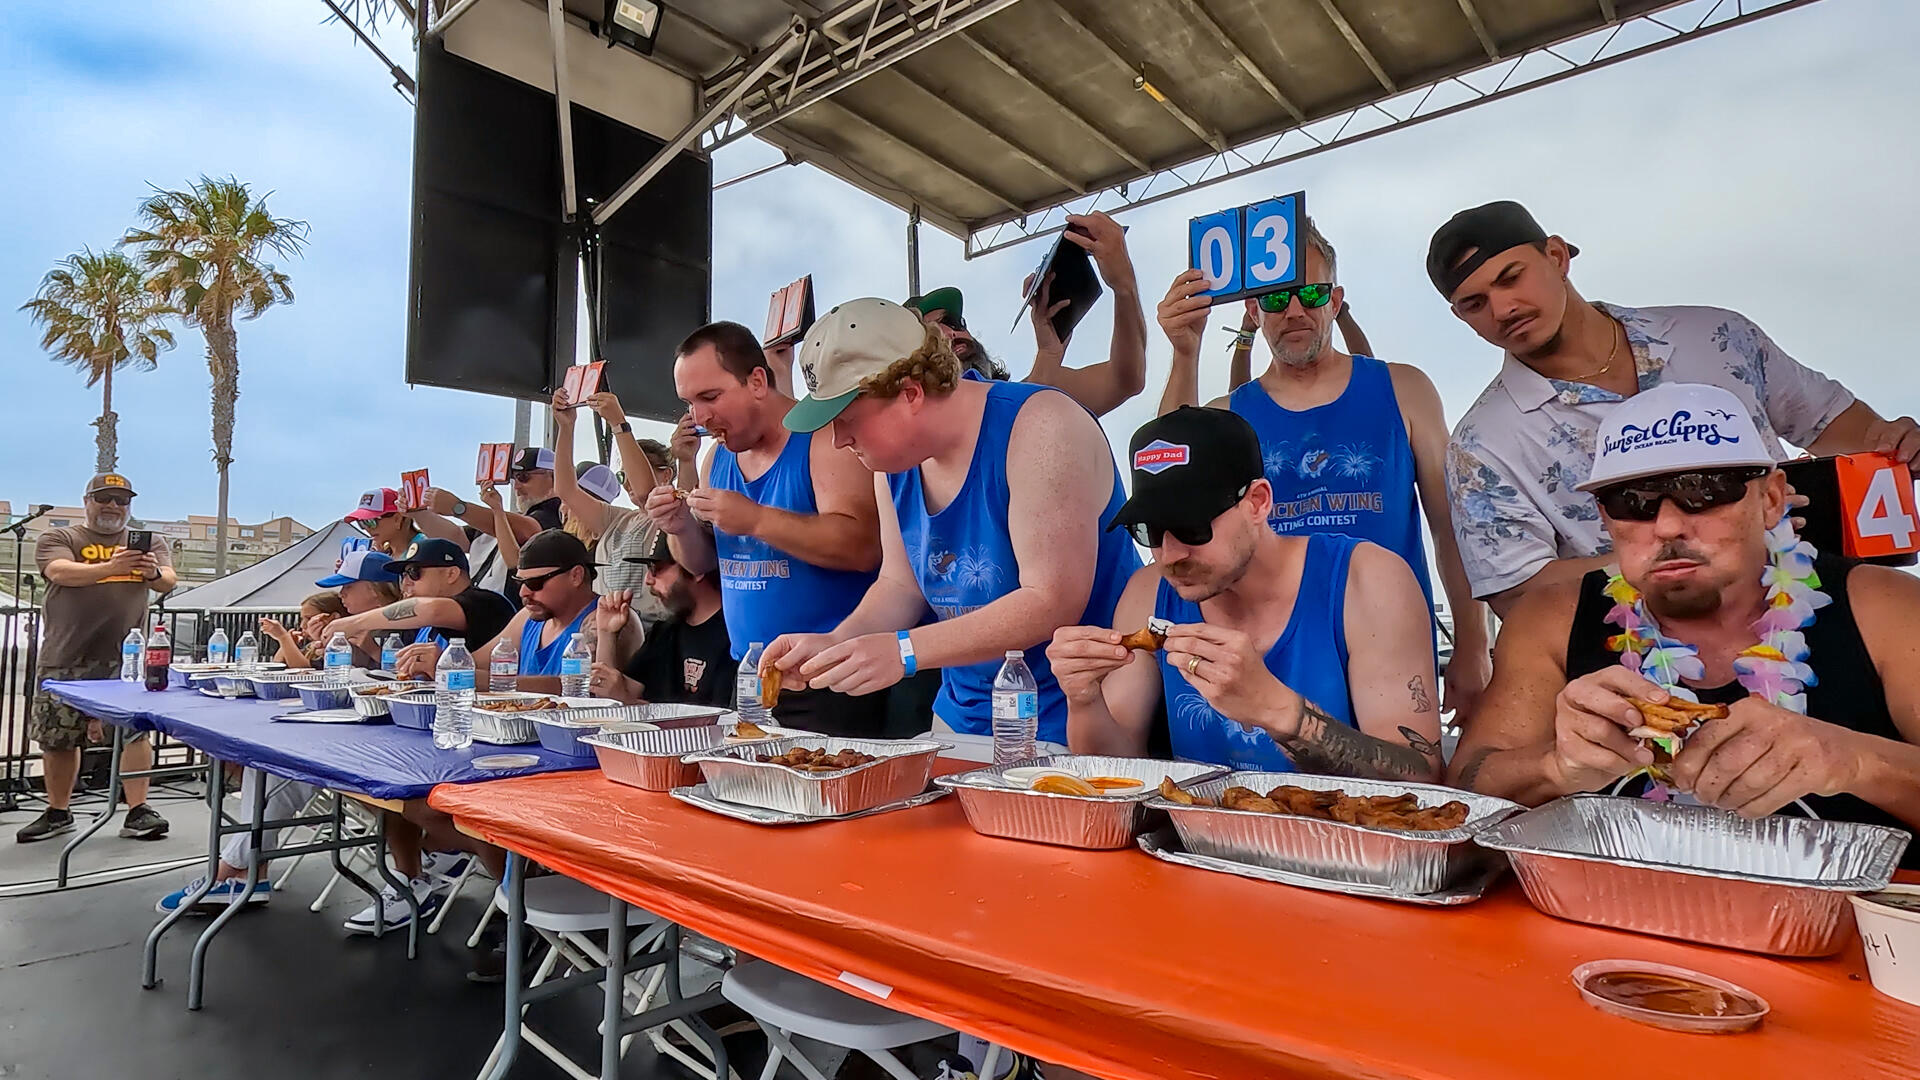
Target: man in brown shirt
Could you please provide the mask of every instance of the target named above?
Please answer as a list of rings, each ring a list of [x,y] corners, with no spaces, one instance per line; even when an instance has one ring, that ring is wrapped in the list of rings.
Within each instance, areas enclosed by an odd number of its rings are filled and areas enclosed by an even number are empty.
[[[130,629],[143,625],[151,591],[165,594],[178,584],[165,543],[152,543],[150,552],[127,547],[130,506],[135,493],[124,476],[110,472],[92,477],[85,496],[86,524],[49,530],[36,541],[36,563],[48,586],[43,608],[44,635],[39,658],[39,675],[46,680],[110,679],[118,674],[122,644]],[[75,822],[68,808],[86,744],[101,741],[102,724],[43,691],[34,698],[28,734],[41,745],[48,810],[17,833],[18,842],[35,842],[73,830]],[[147,804],[148,780],[132,779],[123,782],[129,807],[120,835],[126,838],[155,840],[165,835],[169,823]],[[125,748],[121,762],[126,772],[152,769],[153,751],[145,733],[139,733]]]

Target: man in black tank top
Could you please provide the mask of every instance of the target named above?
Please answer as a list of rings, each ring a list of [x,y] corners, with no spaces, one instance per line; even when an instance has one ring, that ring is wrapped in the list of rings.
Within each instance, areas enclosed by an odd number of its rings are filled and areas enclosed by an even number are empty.
[[[1753,624],[1769,609],[1767,533],[1785,514],[1787,486],[1734,395],[1715,387],[1669,383],[1624,402],[1602,429],[1591,481],[1624,583],[1639,594],[1658,634],[1696,650],[1702,671],[1678,683],[1705,704],[1727,704],[1729,715],[1701,722],[1665,767],[1672,788],[1711,805],[1753,816],[1810,809],[1821,817],[1914,829],[1920,825],[1920,601],[1920,579],[1890,568],[1817,559],[1817,589],[1831,599],[1801,628],[1816,681],[1806,686],[1804,713],[1750,693],[1733,661],[1759,640]],[[1607,570],[1525,595],[1503,627],[1496,646],[1494,678],[1456,753],[1448,777],[1459,786],[1535,805],[1568,793],[1606,791],[1655,760],[1650,746],[1628,734],[1646,723],[1634,700],[1663,702],[1667,691],[1621,662],[1619,634],[1634,620],[1609,592]],[[1909,847],[1904,865],[1920,867],[1920,852]],[[1638,777],[1622,794],[1636,794],[1648,785]]]

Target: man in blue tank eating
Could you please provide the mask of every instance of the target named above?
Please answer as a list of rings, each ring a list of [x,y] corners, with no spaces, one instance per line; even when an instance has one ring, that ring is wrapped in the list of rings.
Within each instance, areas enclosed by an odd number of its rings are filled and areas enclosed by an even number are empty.
[[[1134,494],[1109,520],[1152,551],[1156,562],[1132,575],[1111,622],[1061,628],[1046,651],[1068,706],[1068,744],[1074,752],[1126,756],[1145,755],[1156,705],[1164,694],[1173,754],[1179,758],[1263,771],[1291,771],[1420,782],[1436,781],[1442,772],[1434,665],[1424,593],[1405,559],[1374,543],[1331,533],[1277,534],[1267,524],[1273,497],[1256,431],[1244,417],[1228,410],[1187,406],[1157,418],[1136,431],[1130,445]]]
[[[1050,387],[966,378],[945,337],[898,303],[869,297],[841,304],[815,323],[798,356],[807,394],[785,418],[795,432],[832,428],[834,441],[871,470],[880,513],[883,558],[878,579],[851,614],[828,632],[785,636],[768,648],[768,661],[796,680],[850,694],[871,694],[891,686],[923,665],[941,668],[942,685],[934,706],[934,728],[977,736],[992,732],[991,685],[1008,651],[1022,651],[1038,683],[1040,741],[1065,743],[1066,706],[1043,649],[1059,626],[1109,619],[1120,591],[1140,562],[1125,534],[1100,530],[1125,497],[1111,451],[1096,419],[1069,396]]]

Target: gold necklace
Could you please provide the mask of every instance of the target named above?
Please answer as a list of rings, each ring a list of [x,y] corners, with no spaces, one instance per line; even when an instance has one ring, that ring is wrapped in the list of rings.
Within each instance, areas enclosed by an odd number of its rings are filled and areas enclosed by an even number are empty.
[[[1587,374],[1571,378],[1563,381],[1573,381],[1584,382],[1603,376],[1609,372],[1613,361],[1617,353],[1619,341],[1621,335],[1611,317],[1605,317],[1612,332],[1610,349],[1605,363],[1598,369]]]

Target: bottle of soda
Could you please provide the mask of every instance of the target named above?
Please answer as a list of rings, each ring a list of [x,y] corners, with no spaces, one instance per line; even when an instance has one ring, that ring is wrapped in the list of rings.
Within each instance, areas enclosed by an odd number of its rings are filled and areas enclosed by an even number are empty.
[[[122,645],[122,663],[120,673],[121,680],[127,682],[138,682],[142,680],[143,655],[145,646],[144,638],[139,627],[130,630]]]
[[[1035,752],[1038,717],[1037,682],[1025,662],[1021,651],[1009,650],[993,684],[991,694],[994,755],[996,764],[1008,764],[1033,758]]]
[[[172,652],[171,641],[163,624],[158,626],[146,639],[144,674],[144,688],[149,691],[165,691],[168,687]]]
[[[584,697],[588,695],[592,660],[587,634],[577,632],[571,638],[562,656],[561,687],[562,696],[573,697]]]
[[[223,628],[216,628],[208,640],[207,647],[207,663],[212,664],[227,664],[230,654],[230,641]]]
[[[462,749],[472,745],[472,710],[475,694],[474,661],[462,638],[452,638],[436,665],[436,708],[433,726],[433,742],[437,749]]]
[[[765,647],[763,642],[753,642],[740,662],[736,682],[736,710],[740,719],[761,725],[771,722],[770,712],[762,703],[762,681],[759,673]]]
[[[510,635],[503,635],[497,640],[490,658],[489,689],[493,692],[512,692],[516,687],[519,670],[518,638]],[[563,685],[563,694],[568,692]]]

